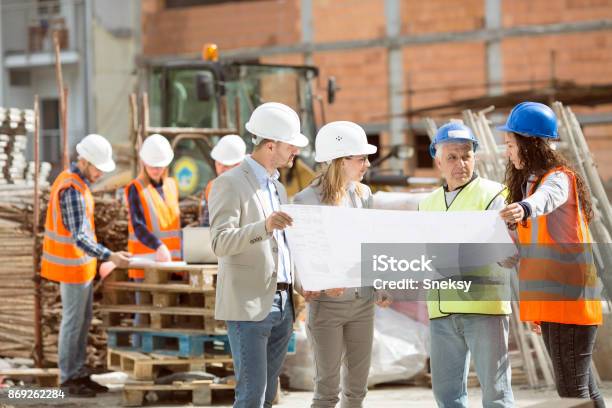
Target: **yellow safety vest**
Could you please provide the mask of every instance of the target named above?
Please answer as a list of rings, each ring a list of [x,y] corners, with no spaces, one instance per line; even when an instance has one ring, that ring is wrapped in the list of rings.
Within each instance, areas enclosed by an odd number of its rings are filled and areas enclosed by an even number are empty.
[[[469,295],[472,299],[478,296],[470,294],[480,294],[483,298],[496,300],[464,300],[466,295],[455,290],[449,289],[430,290],[427,297],[429,318],[433,319],[447,316],[454,313],[469,314],[506,315],[511,313],[511,306],[509,301],[509,287],[503,283],[508,281],[508,271],[494,264],[471,271],[465,278],[473,277],[474,281],[471,286]],[[476,176],[467,184],[463,186],[451,204],[447,207],[444,188],[440,187],[424,198],[419,204],[419,211],[482,211],[487,210],[491,203],[500,195],[507,196],[507,190],[502,184]],[[478,283],[479,280],[498,282],[498,284]]]

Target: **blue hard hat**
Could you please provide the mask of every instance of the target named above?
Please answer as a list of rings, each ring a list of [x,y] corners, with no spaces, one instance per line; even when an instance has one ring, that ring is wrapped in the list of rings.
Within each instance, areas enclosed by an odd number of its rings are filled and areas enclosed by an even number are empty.
[[[522,102],[512,109],[505,125],[497,127],[498,130],[517,133],[523,136],[527,136],[547,138],[558,138],[557,127],[557,119],[553,110],[546,105],[536,102]]]
[[[449,122],[438,129],[433,141],[430,145],[429,150],[431,157],[434,158],[436,153],[436,145],[443,143],[459,143],[472,142],[474,153],[478,146],[478,141],[469,127],[457,122]]]

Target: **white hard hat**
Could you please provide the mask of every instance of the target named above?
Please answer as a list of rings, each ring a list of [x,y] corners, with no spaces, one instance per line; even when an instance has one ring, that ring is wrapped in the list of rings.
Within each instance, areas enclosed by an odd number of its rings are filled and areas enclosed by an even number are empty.
[[[289,107],[283,104],[274,102],[268,102],[259,106],[254,110],[245,126],[249,132],[261,138],[287,143],[299,147],[303,147],[307,146],[309,142],[307,137],[301,134],[301,127],[299,117],[295,111]]]
[[[147,165],[153,167],[165,167],[169,165],[173,159],[174,155],[173,150],[168,140],[163,136],[159,134],[152,134],[144,140],[139,153],[141,160]]]
[[[320,162],[325,162],[342,157],[373,154],[377,151],[377,147],[368,143],[366,134],[363,128],[353,122],[345,121],[335,121],[325,125],[317,132],[315,143],[315,161]]]
[[[233,135],[227,135],[221,138],[211,151],[211,157],[216,161],[226,166],[231,166],[241,162],[244,158],[246,153],[246,144],[240,136],[232,134]]]
[[[99,170],[103,172],[112,172],[116,167],[112,157],[112,146],[104,137],[97,134],[89,134],[76,145],[76,150],[80,158],[87,160]]]

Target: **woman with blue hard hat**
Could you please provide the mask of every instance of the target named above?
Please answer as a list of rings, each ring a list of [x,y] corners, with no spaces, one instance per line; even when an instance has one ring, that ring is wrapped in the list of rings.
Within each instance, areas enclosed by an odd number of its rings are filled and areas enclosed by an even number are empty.
[[[386,307],[391,299],[384,293],[374,291],[372,287],[331,289],[321,292],[302,291],[303,295],[309,303],[307,325],[308,336],[314,350],[315,384],[312,408],[335,407],[341,393],[341,407],[361,407],[365,398],[372,351],[375,303]],[[346,121],[335,121],[327,124],[320,129],[315,140],[315,161],[326,164],[310,186],[298,193],[294,198],[294,204],[311,205],[327,205],[352,208],[370,208],[372,201],[371,189],[360,182],[370,166],[368,155],[376,152],[376,146],[368,144],[365,132],[359,125]]]
[[[589,222],[593,216],[590,196],[584,180],[550,144],[550,140],[558,139],[556,115],[548,106],[534,102],[522,102],[512,110],[505,125],[497,128],[506,132],[505,141],[509,160],[506,171],[506,184],[509,190],[508,205],[499,213],[511,229],[516,229],[520,246],[519,280],[520,284],[520,316],[522,321],[531,322],[536,332],[542,335],[548,352],[552,360],[558,394],[562,397],[584,398],[593,400],[598,408],[606,406],[598,389],[591,367],[591,357],[598,327],[602,322],[602,309],[599,295],[600,289],[591,246],[592,238],[589,229]]]

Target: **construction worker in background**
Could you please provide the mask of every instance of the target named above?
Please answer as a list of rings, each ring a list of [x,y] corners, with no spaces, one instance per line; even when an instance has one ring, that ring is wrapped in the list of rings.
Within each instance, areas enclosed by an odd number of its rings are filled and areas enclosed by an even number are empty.
[[[380,293],[369,287],[332,289],[321,293],[302,291],[306,299],[310,301],[307,326],[309,338],[313,347],[315,372],[313,401],[311,407],[335,407],[339,400],[338,396],[341,392],[341,407],[361,407],[367,392],[367,383],[372,351],[375,302],[386,307],[390,302],[388,296],[377,298]],[[368,144],[365,132],[359,125],[346,121],[338,121],[327,124],[320,129],[316,137],[316,161],[327,164],[311,184],[294,197],[294,204],[311,205],[328,205],[352,208],[372,208],[372,198],[370,188],[360,182],[370,166],[367,156],[377,151],[376,146]]]
[[[301,134],[299,115],[284,104],[269,102],[255,108],[245,128],[255,136],[253,153],[237,167],[226,172],[214,181],[210,195],[211,237],[212,249],[219,259],[215,313],[215,319],[226,321],[237,383],[234,408],[271,407],[277,391],[278,378],[291,336],[294,317],[293,292],[294,265],[283,230],[292,223],[291,217],[280,210],[280,205],[288,202],[285,188],[278,180],[278,168],[291,167],[301,147],[308,145],[308,139]]]
[[[509,190],[508,205],[501,212],[501,216],[511,228],[516,228],[520,247],[519,281],[520,285],[520,316],[522,321],[532,322],[535,331],[542,334],[546,348],[551,358],[555,375],[557,392],[561,397],[584,398],[593,400],[598,408],[606,406],[599,391],[591,367],[591,357],[598,327],[602,322],[602,307],[599,292],[600,288],[593,256],[589,223],[593,216],[590,196],[584,180],[550,144],[549,140],[557,138],[557,119],[552,109],[540,103],[524,102],[512,109],[505,125],[497,129],[507,132],[505,138],[509,160],[506,171],[506,184]]]
[[[97,268],[97,260],[110,261],[119,267],[127,267],[130,253],[122,252],[112,252],[97,242],[94,221],[94,200],[89,186],[98,180],[102,175],[115,169],[110,142],[100,135],[90,134],[77,144],[78,161],[59,174],[51,188],[46,218],[41,265],[41,276],[52,281],[60,282],[60,291],[62,307],[62,317],[59,334],[58,357],[61,386],[69,396],[82,397],[94,397],[97,392],[106,392],[108,389],[92,381],[86,368],[87,350],[87,339],[92,317],[93,283]]]
[[[430,360],[434,395],[439,407],[467,407],[467,378],[471,353],[474,361],[477,375],[481,386],[483,407],[514,407],[511,385],[511,370],[508,355],[509,316],[511,312],[509,286],[504,284],[508,276],[507,271],[495,264],[467,272],[461,271],[461,279],[473,280],[472,288],[478,287],[478,294],[485,295],[484,300],[470,300],[452,290],[435,290],[428,293],[428,312],[430,320],[430,335],[431,347]],[[430,147],[430,152],[446,183],[424,198],[419,204],[419,211],[475,211],[498,210],[504,207],[505,187],[499,183],[482,178],[474,173],[475,157],[478,142],[470,128],[460,123],[451,122],[439,128]]]
[[[215,169],[217,177],[229,170],[237,166],[243,161],[246,154],[246,144],[240,136],[236,135],[226,135],[220,139],[211,152],[211,156],[215,162]],[[201,225],[206,227],[210,226],[208,206],[209,196],[214,178],[208,182],[201,199],[201,208],[199,213],[201,214]]]
[[[178,187],[174,179],[168,176],[168,167],[173,159],[174,155],[171,145],[163,135],[153,134],[146,138],[138,154],[142,162],[142,169],[139,175],[125,187],[126,202],[128,206],[128,251],[137,257],[144,258],[159,262],[167,262],[181,259],[181,230]],[[144,278],[144,270],[138,269],[130,269],[127,275],[136,282],[142,282]],[[132,335],[133,346],[138,347],[140,343],[139,335]],[[135,325],[141,324],[141,314],[135,314]],[[140,305],[140,292],[136,292],[136,303]]]

